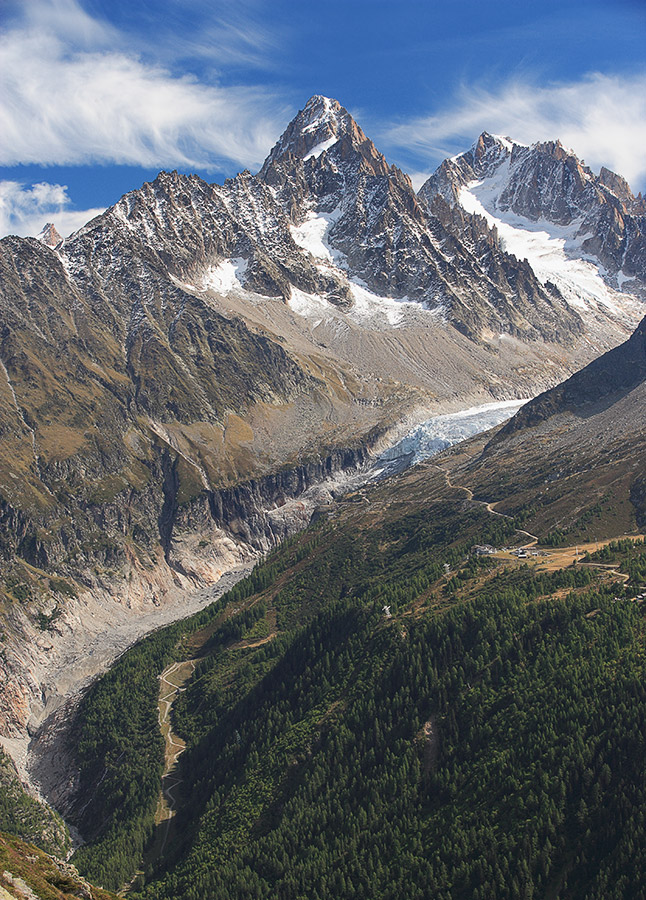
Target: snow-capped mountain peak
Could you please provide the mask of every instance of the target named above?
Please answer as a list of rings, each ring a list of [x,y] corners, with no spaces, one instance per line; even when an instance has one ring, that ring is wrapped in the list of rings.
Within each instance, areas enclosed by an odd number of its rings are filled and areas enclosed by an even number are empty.
[[[341,138],[352,132],[354,123],[348,112],[335,100],[319,95],[314,95],[291,122],[271,152],[270,159],[275,160],[289,154],[302,159],[317,157]]]
[[[55,227],[53,223],[46,223],[41,231],[37,234],[35,238],[54,250],[56,248],[62,243],[63,239],[62,237]]]
[[[418,197],[432,211],[440,198],[452,208],[476,215],[485,220],[507,252],[528,261],[542,284],[555,284],[573,308],[595,312],[599,306],[615,315],[622,309],[631,307],[629,315],[634,316],[632,298],[624,299],[621,294],[627,281],[633,294],[646,294],[646,244],[640,199],[634,197],[624,179],[605,168],[598,176],[557,139],[526,146],[484,132],[468,151],[443,163],[421,188]]]
[[[473,144],[469,152],[471,157],[470,162],[476,175],[481,175],[498,167],[513,151],[515,145],[509,138],[501,138],[484,131]]]
[[[293,165],[294,158],[307,162],[320,159],[323,153],[332,154],[345,165],[354,163],[363,165],[379,175],[393,174],[397,170],[389,165],[347,110],[336,100],[319,95],[314,95],[288,126],[270,153],[262,168],[260,175],[271,183],[271,178],[268,174],[269,170],[282,164]]]
[[[466,334],[475,336],[484,329],[489,333],[529,333],[551,339],[578,332],[580,324],[557,293],[544,290],[527,268],[503,257],[489,244],[479,247],[478,225],[467,241],[448,233],[434,214],[429,215],[417,199],[409,177],[387,161],[348,112],[336,101],[316,94],[296,116],[272,150],[258,176],[266,185],[290,222],[292,240],[308,254],[322,274],[336,273],[351,284],[361,284],[376,296],[396,300],[406,299],[459,324]],[[474,179],[474,165],[481,174],[493,170],[510,157],[510,141],[484,133],[473,148],[459,183]],[[349,301],[357,301],[351,286]]]
[[[335,100],[319,95],[313,95],[304,108],[302,118],[306,122],[301,129],[303,133],[310,133],[315,131],[323,125],[330,124],[334,131],[333,124],[338,120],[336,115],[341,109],[340,104]]]

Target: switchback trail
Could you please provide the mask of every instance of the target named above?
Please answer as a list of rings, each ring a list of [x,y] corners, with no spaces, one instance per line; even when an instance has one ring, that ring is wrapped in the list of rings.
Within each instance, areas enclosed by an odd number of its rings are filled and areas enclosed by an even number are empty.
[[[491,502],[475,499],[471,489],[462,485],[456,485],[451,481],[449,472],[443,467],[433,462],[432,466],[442,473],[444,477],[446,485],[451,489],[464,491],[468,500],[474,504],[484,506],[489,513],[507,519],[513,519],[513,517],[498,511],[494,508],[498,501]],[[528,537],[530,542],[517,549],[528,549],[536,545],[540,539],[536,536],[522,529],[516,529],[517,533]]]
[[[159,801],[155,818],[157,831],[153,845],[146,855],[148,860],[162,860],[172,827],[172,822],[177,810],[177,790],[182,783],[177,771],[177,760],[186,748],[185,742],[172,731],[171,714],[173,703],[193,674],[200,659],[201,642],[192,649],[193,656],[188,659],[170,664],[159,677],[160,686],[158,705],[160,727],[165,743],[165,753],[161,795]],[[234,645],[233,649],[251,649],[267,643],[276,636],[275,632],[259,640],[251,642],[242,641],[239,645]]]
[[[550,553],[552,563],[558,559],[559,568],[563,568],[567,565],[577,562],[581,565],[602,570],[626,583],[630,580],[630,576],[619,571],[618,564],[609,563],[581,562],[579,557],[587,551],[592,552],[610,543],[612,539],[608,539],[588,545],[584,544],[559,549]],[[495,509],[496,502],[489,502],[475,499],[472,490],[462,485],[457,485],[452,482],[448,471],[436,463],[430,464],[443,474],[447,486],[454,490],[461,490],[466,494],[466,498],[474,504],[483,505],[489,513],[509,519],[514,518]],[[521,529],[516,529],[517,533],[525,535],[530,541],[517,549],[528,549],[537,545],[539,541],[539,537]],[[625,535],[634,540],[644,539],[644,535]]]

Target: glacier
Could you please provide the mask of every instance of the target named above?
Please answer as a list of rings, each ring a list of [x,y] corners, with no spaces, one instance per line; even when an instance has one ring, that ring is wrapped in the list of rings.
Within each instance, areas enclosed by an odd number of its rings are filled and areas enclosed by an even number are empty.
[[[372,472],[372,478],[386,477],[418,463],[440,452],[457,443],[496,426],[513,416],[530,398],[493,402],[447,414],[437,415],[417,425],[406,433],[404,437],[381,454],[375,462]]]

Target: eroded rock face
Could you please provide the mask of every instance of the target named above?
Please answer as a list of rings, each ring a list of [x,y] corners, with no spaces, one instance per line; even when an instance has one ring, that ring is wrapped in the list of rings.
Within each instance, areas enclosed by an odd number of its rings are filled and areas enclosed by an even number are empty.
[[[159,478],[162,489],[149,495],[148,515],[143,517],[136,543],[120,539],[123,533],[132,534],[132,528],[123,526],[134,507],[141,514],[137,500],[129,491],[96,509],[103,545],[81,549],[71,557],[62,543],[46,561],[57,574],[46,581],[50,596],[48,607],[42,603],[35,623],[29,611],[30,603],[13,603],[7,615],[14,640],[0,659],[3,687],[0,708],[0,735],[20,739],[28,729],[34,731],[65,697],[68,688],[65,669],[92,647],[93,634],[100,649],[98,667],[122,650],[142,631],[133,624],[138,617],[154,620],[159,609],[159,623],[176,618],[166,607],[177,602],[178,593],[188,594],[219,582],[227,572],[244,570],[286,537],[305,527],[322,499],[312,491],[337,474],[358,470],[367,460],[367,448],[333,452],[325,458],[225,489],[201,491],[189,500],[179,502],[180,480]],[[99,637],[112,621],[117,628],[133,626],[122,641]],[[76,525],[78,536],[92,534],[90,524],[86,533],[80,520]],[[93,660],[87,660],[87,677],[95,672]],[[83,665],[75,676],[82,682]],[[85,633],[77,639],[74,634],[79,630]]]
[[[572,236],[580,239],[580,253],[595,256],[603,266],[610,286],[621,288],[625,281],[630,281],[630,291],[646,297],[646,222],[642,196],[634,197],[626,180],[604,167],[597,175],[557,140],[526,146],[484,132],[469,151],[443,163],[419,191],[421,201],[431,206],[438,194],[452,206],[460,203],[460,188],[472,183],[496,177],[498,186],[492,201],[496,210],[512,212],[532,222],[541,220],[561,226],[574,226]]]

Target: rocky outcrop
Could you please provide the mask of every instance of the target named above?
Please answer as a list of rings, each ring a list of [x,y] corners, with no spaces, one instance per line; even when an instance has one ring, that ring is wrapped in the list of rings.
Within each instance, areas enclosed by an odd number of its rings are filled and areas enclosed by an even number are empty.
[[[92,885],[81,876],[75,866],[43,851],[35,848],[33,842],[24,841],[16,837],[5,834],[0,836],[0,851],[3,861],[3,866],[0,875],[0,896],[5,900],[37,900],[46,896],[50,900],[69,900],[74,897],[80,900],[107,900],[116,896]]]
[[[63,241],[62,237],[55,227],[53,223],[47,223],[36,237],[37,239],[42,241],[47,246],[53,249],[56,249],[62,246]]]

